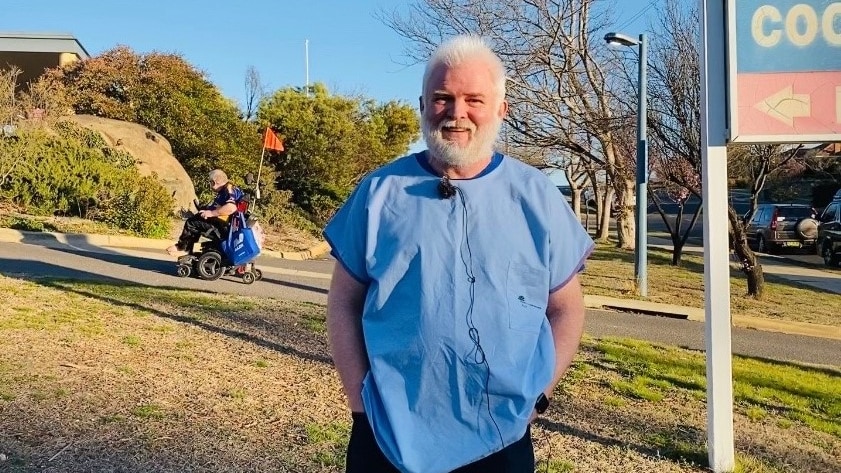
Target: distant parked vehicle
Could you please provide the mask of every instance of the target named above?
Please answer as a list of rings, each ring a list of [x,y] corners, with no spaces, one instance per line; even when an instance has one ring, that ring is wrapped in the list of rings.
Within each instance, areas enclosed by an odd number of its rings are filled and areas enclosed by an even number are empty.
[[[841,265],[841,190],[839,190],[831,202],[824,210],[819,219],[818,234],[816,247],[817,251],[822,257],[826,266],[835,267]]]
[[[746,231],[748,243],[758,251],[765,253],[775,253],[784,248],[815,248],[818,234],[818,224],[815,211],[811,206],[800,204],[777,204],[760,204],[746,223]]]

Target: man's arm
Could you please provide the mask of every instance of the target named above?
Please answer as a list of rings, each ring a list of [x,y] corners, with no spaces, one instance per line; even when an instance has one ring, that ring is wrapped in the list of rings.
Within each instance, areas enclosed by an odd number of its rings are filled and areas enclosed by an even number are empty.
[[[362,314],[367,287],[352,277],[340,263],[335,263],[327,304],[327,329],[333,360],[340,377],[351,411],[356,412],[364,412],[361,394],[363,380],[368,370],[368,363],[361,326]]]
[[[217,208],[209,210],[203,210],[199,213],[203,218],[207,218],[224,216],[228,216],[234,213],[237,209],[237,204],[229,202]]]
[[[551,397],[553,390],[571,364],[578,349],[583,332],[585,313],[583,294],[578,275],[575,275],[562,287],[549,295],[547,314],[551,327],[555,348],[555,369],[552,382],[546,389],[544,393],[547,397]]]

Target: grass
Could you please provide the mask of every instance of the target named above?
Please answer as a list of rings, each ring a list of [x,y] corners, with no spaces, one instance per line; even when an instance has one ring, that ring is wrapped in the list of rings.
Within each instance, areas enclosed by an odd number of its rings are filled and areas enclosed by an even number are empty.
[[[734,386],[733,390],[735,406],[749,419],[759,421],[774,413],[776,417],[804,423],[813,429],[841,438],[841,382],[837,371],[824,369],[804,367],[787,363],[779,363],[734,356],[732,366]],[[598,341],[584,341],[603,355],[603,359],[614,373],[610,385],[617,395],[654,402],[660,401],[669,393],[688,391],[696,397],[704,397],[706,389],[705,360],[702,354],[676,348],[623,339],[606,338]]]
[[[113,234],[135,235],[134,233],[112,227],[104,223],[78,218],[58,217],[36,216],[12,213],[0,213],[0,227],[14,229],[24,231],[70,233]]]
[[[731,313],[737,315],[813,323],[833,326],[838,324],[838,315],[841,310],[841,296],[791,281],[774,280],[770,275],[766,281],[764,297],[760,300],[747,296],[746,279],[738,269],[731,269]],[[651,248],[648,254],[648,301],[673,304],[677,300],[681,305],[700,308],[704,307],[703,259],[701,255],[684,253],[681,266],[671,266],[671,251]],[[612,244],[605,243],[597,245],[586,266],[581,278],[587,294],[624,298],[638,298],[634,285],[634,252],[617,248]]]
[[[128,285],[41,279],[35,282],[0,277],[0,289],[6,296],[7,307],[26,309],[0,313],[0,431],[15,435],[0,437],[0,450],[9,455],[13,471],[34,471],[46,463],[61,471],[182,471],[189,465],[215,470],[341,472],[350,426],[339,382],[329,361],[323,327],[323,305]],[[586,338],[547,415],[533,426],[539,471],[654,471],[698,473],[706,469],[705,428],[705,369],[702,353],[619,338],[597,339]],[[733,358],[735,430],[739,470],[745,473],[773,473],[787,471],[838,471],[841,446],[841,377],[838,371],[739,357]]]

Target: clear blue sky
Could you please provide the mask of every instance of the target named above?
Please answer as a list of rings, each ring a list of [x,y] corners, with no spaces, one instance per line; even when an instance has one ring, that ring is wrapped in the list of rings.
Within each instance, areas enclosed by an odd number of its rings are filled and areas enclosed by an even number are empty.
[[[405,9],[411,2],[404,0],[257,0],[245,2],[217,0],[146,0],[134,1],[112,0],[3,0],[0,10],[0,32],[69,33],[75,36],[93,57],[122,43],[140,54],[155,51],[180,54],[190,63],[205,72],[210,80],[220,88],[223,94],[241,103],[245,93],[244,80],[247,67],[255,66],[269,92],[282,87],[304,85],[306,79],[305,40],[309,40],[309,82],[323,82],[335,93],[362,93],[379,101],[400,100],[416,107],[423,68],[419,65],[404,67],[403,40],[374,16],[381,10]],[[645,28],[657,8],[647,8],[650,0],[624,0],[614,11],[618,26],[625,28]]]

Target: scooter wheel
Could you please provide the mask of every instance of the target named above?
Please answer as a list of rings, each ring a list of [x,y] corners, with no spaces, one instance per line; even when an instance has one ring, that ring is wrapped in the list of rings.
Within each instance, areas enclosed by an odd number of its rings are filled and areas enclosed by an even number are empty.
[[[255,282],[256,278],[255,274],[252,272],[247,272],[243,273],[242,278],[243,283],[247,284],[251,284]]]
[[[177,275],[180,277],[185,278],[191,275],[191,267],[187,265],[178,265],[176,271]]]
[[[255,276],[256,280],[256,281],[260,281],[263,277],[263,274],[261,270],[256,268],[252,270]]]

